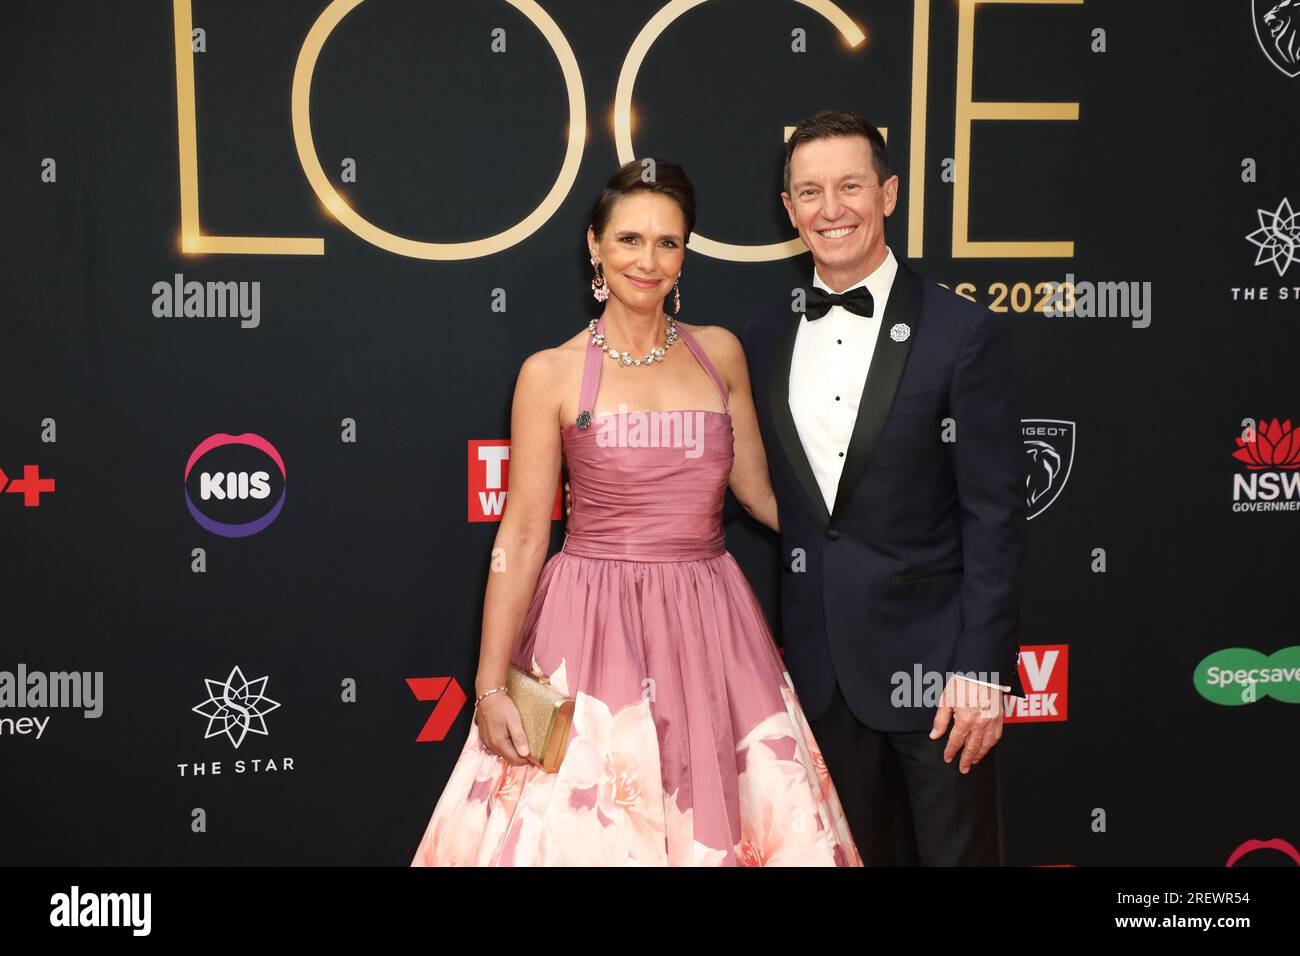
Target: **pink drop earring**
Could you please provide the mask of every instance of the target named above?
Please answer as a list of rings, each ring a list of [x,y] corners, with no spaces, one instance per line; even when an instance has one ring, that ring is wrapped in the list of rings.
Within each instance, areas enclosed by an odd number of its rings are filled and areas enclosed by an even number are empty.
[[[593,296],[599,302],[604,302],[608,299],[609,293],[609,289],[604,277],[602,265],[594,255],[590,260],[595,272],[591,283]]]

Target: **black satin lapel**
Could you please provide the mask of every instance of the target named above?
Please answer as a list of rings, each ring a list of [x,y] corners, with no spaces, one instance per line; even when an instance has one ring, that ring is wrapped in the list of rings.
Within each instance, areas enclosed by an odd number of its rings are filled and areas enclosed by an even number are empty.
[[[916,329],[921,303],[921,279],[900,261],[888,298],[859,405],[858,412],[837,490],[831,520],[845,511],[848,499],[872,458],[904,369]],[[913,334],[899,343],[890,338],[890,329],[899,322],[908,324]]]
[[[798,329],[802,321],[801,316],[792,313],[789,317],[782,316],[774,333],[772,349],[772,364],[769,383],[769,401],[773,422],[786,457],[799,481],[815,514],[824,525],[829,522],[830,516],[822,493],[799,437],[789,405],[789,381],[793,350]]]

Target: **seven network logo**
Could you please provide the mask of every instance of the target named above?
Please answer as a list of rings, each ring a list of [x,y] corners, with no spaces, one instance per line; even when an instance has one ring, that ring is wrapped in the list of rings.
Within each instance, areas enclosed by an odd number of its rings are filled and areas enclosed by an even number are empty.
[[[1252,0],[1252,17],[1256,36],[1260,46],[1268,60],[1287,77],[1294,78],[1300,74],[1300,2],[1296,0]]]
[[[1074,456],[1076,425],[1073,421],[1042,419],[1022,419],[1022,433],[1026,458],[1026,499],[1028,507],[1028,520],[1036,517],[1044,512],[1059,496],[1069,477]]]
[[[1281,649],[1269,655],[1247,648],[1228,648],[1209,654],[1197,666],[1193,675],[1193,684],[1198,693],[1211,702],[1225,706],[1240,706],[1267,697],[1286,703],[1300,703],[1300,645]]]
[[[1260,419],[1258,423],[1253,419],[1243,419],[1243,431],[1235,440],[1238,447],[1231,456],[1244,464],[1245,471],[1234,474],[1232,492],[1233,512],[1292,511],[1300,510],[1300,435],[1293,428],[1291,421]]]
[[[191,453],[185,467],[184,490],[186,505],[197,522],[211,532],[227,537],[244,537],[258,533],[275,521],[284,506],[287,481],[285,466],[281,455],[264,437],[251,433],[233,435],[217,433],[202,441]]]

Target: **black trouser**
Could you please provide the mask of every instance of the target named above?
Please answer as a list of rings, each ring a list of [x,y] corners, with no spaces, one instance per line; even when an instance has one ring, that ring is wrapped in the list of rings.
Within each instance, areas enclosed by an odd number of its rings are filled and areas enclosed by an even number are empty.
[[[864,865],[1002,865],[1004,860],[996,757],[1001,741],[965,775],[959,771],[960,753],[949,764],[942,760],[952,722],[942,738],[931,740],[928,730],[909,732],[880,732],[863,725],[850,711],[836,683],[830,708],[824,717],[809,722],[842,805]]]

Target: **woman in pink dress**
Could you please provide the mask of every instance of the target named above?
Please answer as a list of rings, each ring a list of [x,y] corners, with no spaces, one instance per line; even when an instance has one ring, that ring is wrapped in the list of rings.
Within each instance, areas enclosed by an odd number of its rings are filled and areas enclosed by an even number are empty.
[[[498,530],[485,598],[474,724],[419,844],[412,866],[666,865],[681,866],[861,866],[845,816],[763,613],[744,574],[726,548],[721,516],[727,487],[754,518],[778,531],[777,512],[740,343],[725,327],[677,323],[680,274],[695,215],[694,190],[676,163],[629,162],[611,178],[593,208],[588,236],[595,297],[605,305],[601,319],[558,347],[532,354],[521,366],[513,400],[508,503]],[[556,773],[530,764],[518,710],[503,689],[510,664],[548,677],[555,688],[576,700],[570,742]],[[573,494],[563,549],[547,560],[555,491],[564,463]]]

